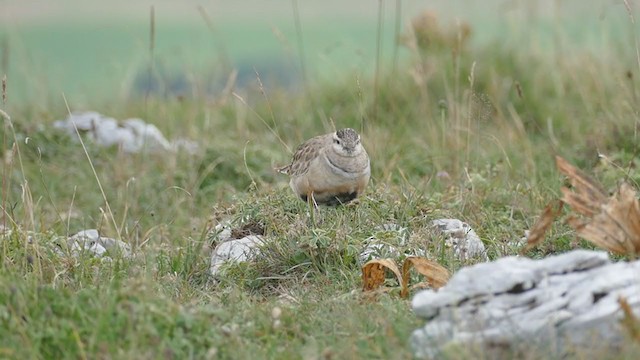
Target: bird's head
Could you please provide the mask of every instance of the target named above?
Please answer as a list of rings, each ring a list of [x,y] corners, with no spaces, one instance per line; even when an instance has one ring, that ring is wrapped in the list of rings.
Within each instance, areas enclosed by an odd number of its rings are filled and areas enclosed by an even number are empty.
[[[333,147],[335,151],[339,154],[343,156],[355,156],[360,154],[364,150],[361,144],[360,140],[360,136],[354,129],[348,128],[337,130],[333,135]]]

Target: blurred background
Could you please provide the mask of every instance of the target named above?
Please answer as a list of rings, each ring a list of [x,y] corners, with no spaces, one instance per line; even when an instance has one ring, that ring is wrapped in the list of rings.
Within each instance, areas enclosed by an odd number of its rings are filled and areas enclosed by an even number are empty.
[[[499,0],[467,1],[368,0],[311,2],[305,1],[156,1],[0,0],[0,73],[7,73],[9,88],[9,104],[61,99],[63,94],[77,106],[116,101],[149,94],[176,96],[214,96],[232,81],[236,87],[255,85],[257,73],[265,87],[297,91],[305,83],[333,82],[340,79],[356,82],[358,78],[371,78],[378,69],[402,69],[408,51],[401,44],[402,34],[408,29],[411,19],[428,10],[443,24],[468,23],[472,31],[471,46],[508,43],[516,52],[520,45],[522,49],[554,52],[558,57],[577,48],[589,51],[595,56],[608,56],[620,52],[610,51],[612,40],[617,44],[631,44],[627,39],[640,29],[637,23],[633,26],[625,7],[638,7],[634,2],[604,0],[588,1],[543,0],[539,1]]]

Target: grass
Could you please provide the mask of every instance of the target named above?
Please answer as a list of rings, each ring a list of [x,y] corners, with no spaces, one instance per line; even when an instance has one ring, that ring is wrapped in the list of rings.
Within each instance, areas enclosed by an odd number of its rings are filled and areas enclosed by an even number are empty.
[[[459,29],[417,27],[417,39],[408,38],[403,48],[409,56],[396,71],[382,67],[379,78],[345,76],[330,83],[310,84],[308,94],[250,87],[237,96],[227,94],[213,100],[203,96],[130,98],[94,103],[101,112],[120,119],[136,115],[156,124],[169,138],[185,137],[199,142],[198,153],[127,154],[86,143],[87,151],[46,125],[67,113],[66,106],[46,95],[43,104],[5,104],[14,125],[2,127],[3,224],[12,231],[0,243],[0,356],[14,358],[411,358],[408,335],[423,322],[412,315],[409,302],[396,293],[363,296],[357,256],[370,236],[398,242],[394,234],[379,230],[381,225],[393,223],[408,229],[407,247],[426,249],[430,257],[454,272],[474,259],[461,264],[429,229],[430,220],[451,216],[469,222],[484,242],[492,259],[518,253],[511,243],[523,236],[549,200],[557,197],[562,180],[554,168],[553,157],[558,153],[590,172],[611,189],[623,178],[638,186],[640,175],[637,168],[639,118],[637,104],[639,69],[632,42],[620,37],[601,58],[572,47],[560,54],[533,45],[495,42],[479,46],[464,42]],[[357,207],[322,208],[320,226],[310,226],[306,205],[295,198],[273,167],[288,162],[290,154],[282,142],[293,148],[305,138],[331,130],[333,125],[363,129],[363,141],[372,159],[372,182]],[[217,240],[210,232],[215,225],[228,220],[235,227],[258,226],[270,241],[256,263],[227,266],[216,280],[208,274],[210,252]],[[64,237],[89,227],[132,244],[134,256],[104,261],[87,256],[56,255],[53,249]],[[562,224],[554,225],[547,242],[527,255],[536,258],[585,245]],[[105,192],[104,198],[95,180],[99,180]],[[70,109],[78,108],[70,98]]]

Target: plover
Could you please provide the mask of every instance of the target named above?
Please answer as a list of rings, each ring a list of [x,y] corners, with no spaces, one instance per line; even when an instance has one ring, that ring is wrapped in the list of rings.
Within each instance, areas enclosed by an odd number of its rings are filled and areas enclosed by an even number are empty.
[[[348,203],[359,196],[364,190],[370,180],[370,159],[360,140],[360,136],[354,129],[346,128],[334,132],[314,137],[301,144],[294,154],[292,163],[276,170],[290,176],[290,187],[302,200],[310,202],[317,207],[317,204],[336,205]]]

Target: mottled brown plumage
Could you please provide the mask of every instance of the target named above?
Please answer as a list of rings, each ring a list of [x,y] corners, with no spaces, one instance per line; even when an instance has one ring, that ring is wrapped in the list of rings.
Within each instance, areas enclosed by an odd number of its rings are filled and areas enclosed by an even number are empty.
[[[304,201],[311,200],[318,204],[335,205],[348,202],[359,196],[364,190],[368,183],[370,176],[370,164],[368,154],[360,142],[360,137],[354,129],[346,128],[333,133],[313,137],[300,145],[294,154],[291,164],[277,170],[290,176],[290,185],[293,191]]]

